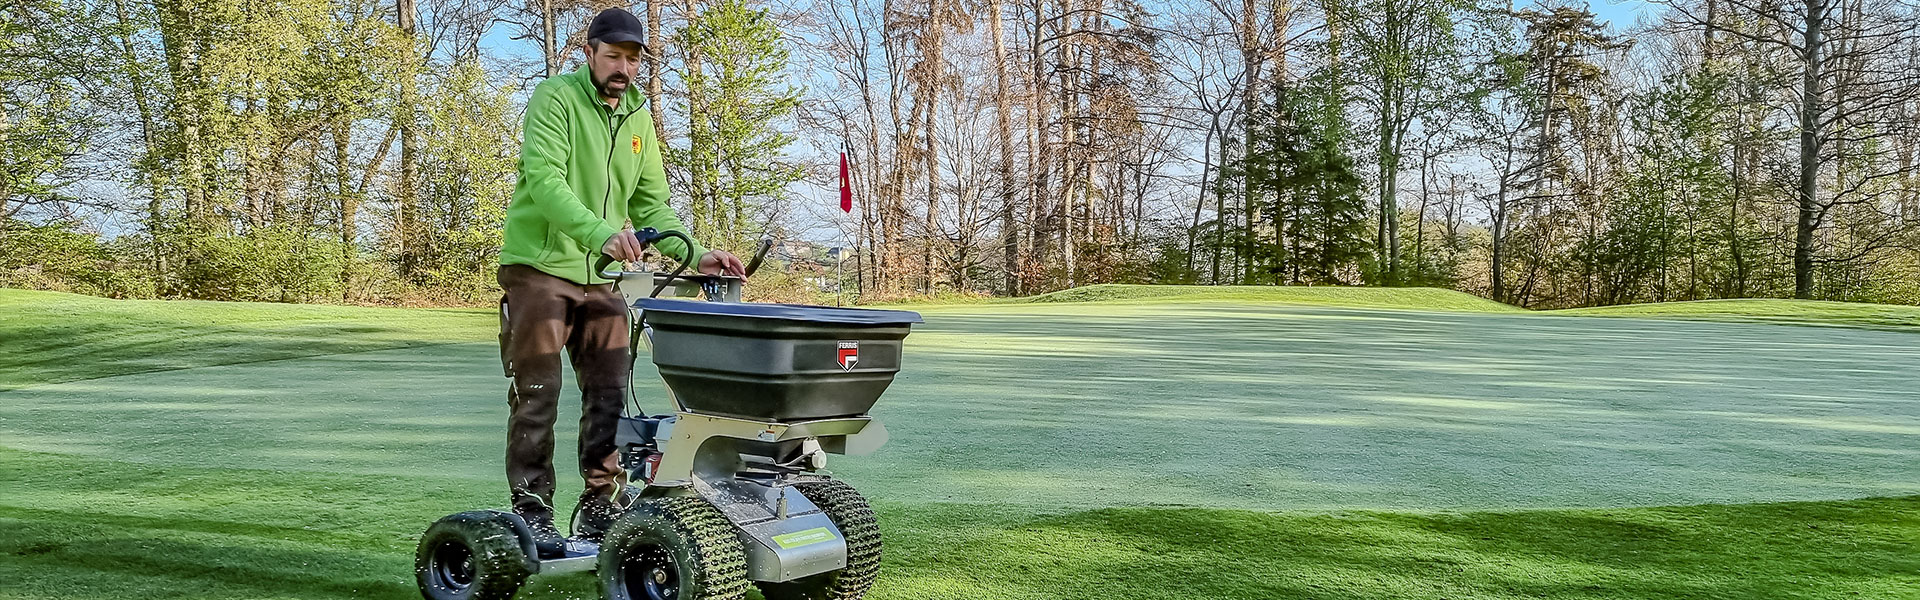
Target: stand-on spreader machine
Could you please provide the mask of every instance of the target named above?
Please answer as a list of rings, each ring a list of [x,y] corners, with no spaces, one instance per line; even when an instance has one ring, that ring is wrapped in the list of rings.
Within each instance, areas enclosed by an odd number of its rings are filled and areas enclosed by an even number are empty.
[[[485,510],[457,513],[434,523],[421,538],[416,555],[417,584],[427,600],[507,599],[532,575],[595,571],[607,600],[732,600],[742,598],[752,584],[770,600],[859,599],[871,587],[880,565],[881,539],[875,514],[855,488],[824,473],[827,453],[865,455],[886,442],[886,431],[868,412],[900,370],[903,339],[921,318],[916,312],[739,302],[741,278],[686,274],[684,261],[672,272],[605,272],[607,259],[598,268],[628,295],[633,319],[631,352],[647,344],[676,411],[649,417],[629,406],[615,439],[632,483],[618,501],[626,510],[598,544],[574,535],[560,548],[538,548],[526,523],[511,511]],[[642,245],[684,233],[638,231]],[[748,271],[758,266],[771,244],[763,241]],[[507,306],[502,302],[503,349]]]

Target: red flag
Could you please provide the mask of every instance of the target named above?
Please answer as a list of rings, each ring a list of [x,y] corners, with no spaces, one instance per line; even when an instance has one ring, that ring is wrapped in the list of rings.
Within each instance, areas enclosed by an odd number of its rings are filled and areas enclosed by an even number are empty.
[[[847,157],[845,152],[840,153],[840,206],[844,212],[850,213],[852,208],[852,191],[850,185],[850,177]]]

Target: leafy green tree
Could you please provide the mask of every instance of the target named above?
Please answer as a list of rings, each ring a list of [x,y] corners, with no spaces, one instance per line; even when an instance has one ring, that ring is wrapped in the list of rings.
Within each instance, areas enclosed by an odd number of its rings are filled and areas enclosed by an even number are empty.
[[[427,92],[434,101],[423,106],[426,120],[422,152],[422,186],[418,193],[418,215],[423,227],[436,233],[420,241],[424,252],[414,280],[438,290],[459,295],[461,300],[474,300],[480,292],[490,289],[501,239],[506,204],[515,182],[518,155],[513,151],[520,133],[511,91],[489,83],[478,65],[469,62],[456,65]]]
[[[1743,235],[1743,225],[1723,223],[1732,185],[1719,159],[1726,151],[1721,133],[1728,117],[1720,104],[1726,80],[1706,71],[1676,75],[1644,94],[1635,103],[1632,125],[1643,141],[1635,150],[1636,159],[1622,194],[1611,202],[1607,229],[1594,246],[1576,251],[1577,259],[1590,262],[1593,272],[1603,274],[1595,302],[1602,304],[1708,298],[1715,289],[1730,290],[1734,272],[1731,235]]]
[[[74,159],[87,150],[87,141],[99,128],[99,117],[88,112],[80,100],[87,91],[78,84],[87,72],[72,50],[83,47],[77,28],[85,13],[58,0],[15,0],[10,8],[0,9],[0,221],[14,216],[21,208],[70,200],[63,190],[78,177],[72,170]]]
[[[1467,0],[1360,0],[1335,4],[1352,37],[1347,46],[1354,56],[1351,66],[1359,99],[1373,114],[1372,125],[1377,219],[1376,241],[1379,264],[1379,281],[1388,285],[1404,284],[1398,196],[1402,160],[1406,159],[1408,134],[1426,123],[1437,112],[1459,104],[1468,91],[1466,47],[1460,37],[1460,19],[1472,5]]]
[[[1366,239],[1367,202],[1362,197],[1362,183],[1353,161],[1342,146],[1339,121],[1329,118],[1331,88],[1312,80],[1300,89],[1278,88],[1251,116],[1248,124],[1249,146],[1237,160],[1223,167],[1219,184],[1250,195],[1244,204],[1257,213],[1252,220],[1267,225],[1231,240],[1232,249],[1251,263],[1274,284],[1340,285],[1358,283],[1372,267],[1371,243]]]
[[[784,83],[790,54],[767,10],[748,6],[743,0],[721,0],[699,13],[673,37],[686,56],[678,75],[686,87],[686,147],[669,149],[667,160],[688,198],[693,233],[716,248],[747,249],[755,235],[766,229],[789,185],[803,177],[801,166],[786,161],[782,150],[796,139],[780,127],[796,113],[801,90]]]

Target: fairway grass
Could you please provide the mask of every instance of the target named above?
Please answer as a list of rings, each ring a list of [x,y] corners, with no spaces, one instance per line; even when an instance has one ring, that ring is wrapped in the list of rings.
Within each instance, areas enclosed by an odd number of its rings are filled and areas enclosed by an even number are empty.
[[[0,288],[0,391],[31,385],[154,371],[436,344],[493,340],[492,311],[468,309],[399,309],[293,304],[193,301],[116,300],[73,294]]]
[[[1539,314],[1571,316],[1685,319],[1731,322],[1758,322],[1800,325],[1826,325],[1920,331],[1920,306],[1780,299],[1727,299],[1701,301],[1640,304],[1545,311]]]
[[[1648,599],[1914,598],[1920,584],[1920,497],[1745,505],[1454,513],[1270,512],[1189,508],[1118,508],[1036,513],[976,504],[907,504],[875,499],[888,544],[874,600],[1310,598]],[[497,496],[492,482],[432,476],[397,477],[162,466],[0,450],[0,586],[0,598],[417,599],[411,579],[412,549],[419,530],[453,506],[486,506]],[[590,576],[534,578],[522,599],[595,598]]]
[[[1625,319],[1543,318],[1468,308],[1428,311],[1311,305],[1270,297],[971,305],[937,308],[908,341],[908,368],[878,408],[894,439],[873,457],[835,458],[831,468],[874,498],[888,542],[875,600],[1311,598],[1871,598],[1920,599],[1920,413],[1915,413],[1920,336],[1896,332]],[[503,400],[490,312],[191,302],[133,302],[0,289],[0,598],[415,598],[410,558],[420,530],[445,513],[500,504]],[[534,579],[521,598],[595,598],[590,577]],[[575,407],[562,407],[558,465],[570,465]],[[659,401],[644,359],[639,390],[643,403]],[[561,497],[580,485],[563,467]]]

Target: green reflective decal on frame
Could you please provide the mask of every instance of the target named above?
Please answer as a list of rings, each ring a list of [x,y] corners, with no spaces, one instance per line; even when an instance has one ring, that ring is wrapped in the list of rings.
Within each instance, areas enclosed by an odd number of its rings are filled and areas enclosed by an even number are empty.
[[[772,539],[783,549],[790,549],[830,541],[837,539],[835,535],[830,529],[822,527],[774,536]]]

